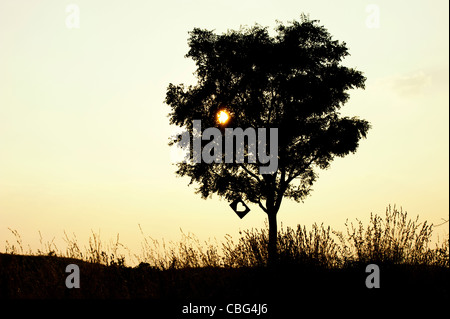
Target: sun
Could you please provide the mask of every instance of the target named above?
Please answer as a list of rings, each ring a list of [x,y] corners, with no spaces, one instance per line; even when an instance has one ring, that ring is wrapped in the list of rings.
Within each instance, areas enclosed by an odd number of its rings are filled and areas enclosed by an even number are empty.
[[[224,124],[228,121],[230,117],[227,111],[223,110],[219,111],[217,115],[217,119],[220,124]]]

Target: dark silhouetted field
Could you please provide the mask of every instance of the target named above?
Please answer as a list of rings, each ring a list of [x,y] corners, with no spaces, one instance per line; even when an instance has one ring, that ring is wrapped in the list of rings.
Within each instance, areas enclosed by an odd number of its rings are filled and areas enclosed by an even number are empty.
[[[18,246],[9,245],[9,254],[0,254],[0,299],[137,299],[159,306],[167,304],[174,317],[181,312],[181,306],[194,300],[207,304],[216,303],[225,305],[229,302],[246,302],[268,304],[272,314],[282,312],[291,313],[300,307],[324,306],[315,309],[329,312],[336,307],[337,314],[362,305],[372,310],[379,306],[409,307],[421,305],[428,305],[439,308],[449,297],[449,276],[448,241],[434,248],[427,247],[432,226],[407,219],[406,213],[388,209],[384,218],[373,215],[367,228],[360,223],[347,225],[347,234],[334,232],[328,227],[314,225],[309,232],[304,227],[281,229],[279,233],[279,263],[273,267],[266,267],[267,229],[244,231],[236,244],[229,238],[220,246],[209,244],[204,247],[190,237],[168,249],[165,255],[150,255],[151,248],[148,239],[143,246],[147,253],[141,256],[142,262],[136,267],[126,266],[125,257],[100,250],[101,245],[95,235],[87,252],[79,254],[82,259],[63,257],[51,250],[45,255],[21,255],[16,253]],[[65,269],[68,264],[77,264],[80,269],[80,288],[68,289],[65,285],[66,274]],[[380,288],[368,289],[364,283],[368,275],[365,271],[366,265],[376,263],[380,268]],[[76,243],[69,241],[67,252],[76,253]]]

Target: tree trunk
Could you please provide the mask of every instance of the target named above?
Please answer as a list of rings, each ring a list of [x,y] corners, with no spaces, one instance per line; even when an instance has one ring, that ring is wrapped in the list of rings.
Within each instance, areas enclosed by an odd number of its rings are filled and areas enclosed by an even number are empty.
[[[268,254],[268,266],[274,266],[276,263],[278,255],[277,252],[277,221],[276,217],[277,215],[277,211],[275,210],[271,210],[267,212],[269,225],[269,233]]]

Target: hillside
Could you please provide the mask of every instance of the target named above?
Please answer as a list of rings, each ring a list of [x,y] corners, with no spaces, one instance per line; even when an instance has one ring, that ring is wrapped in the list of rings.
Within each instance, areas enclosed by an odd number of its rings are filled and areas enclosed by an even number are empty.
[[[31,256],[0,254],[0,297],[3,301],[7,299],[22,299],[71,300],[75,299],[134,300],[146,301],[145,305],[164,309],[173,313],[174,317],[182,313],[182,306],[200,301],[206,304],[248,303],[267,304],[273,314],[281,311],[293,313],[299,305],[328,304],[341,305],[390,305],[401,307],[419,300],[422,305],[440,305],[449,298],[449,269],[445,267],[431,266],[380,265],[380,289],[368,289],[365,285],[365,265],[356,265],[342,269],[330,269],[300,265],[284,265],[271,269],[264,267],[249,267],[233,268],[211,267],[158,270],[143,264],[138,267],[107,266],[74,259],[49,256]],[[65,272],[67,264],[77,264],[80,270],[80,288],[68,289],[65,285],[66,278],[69,274]]]

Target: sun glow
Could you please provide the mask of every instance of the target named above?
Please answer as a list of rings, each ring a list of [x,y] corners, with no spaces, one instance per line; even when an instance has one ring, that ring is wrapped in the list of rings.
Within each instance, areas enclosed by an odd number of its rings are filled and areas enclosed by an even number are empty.
[[[228,121],[230,117],[229,115],[225,110],[221,110],[217,115],[217,119],[220,124],[224,124]]]

